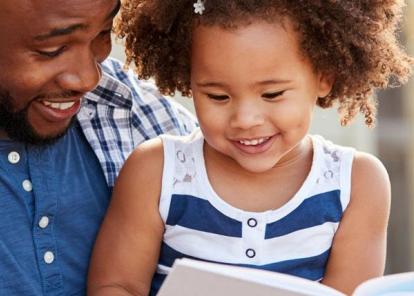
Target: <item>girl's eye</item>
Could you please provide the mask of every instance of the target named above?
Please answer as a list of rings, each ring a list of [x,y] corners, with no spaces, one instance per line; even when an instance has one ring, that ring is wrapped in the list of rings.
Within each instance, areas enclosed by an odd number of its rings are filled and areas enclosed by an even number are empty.
[[[63,46],[58,49],[53,51],[41,51],[39,50],[37,51],[40,55],[45,56],[51,58],[59,56],[62,52],[63,53],[66,48],[67,47]]]
[[[280,92],[264,93],[262,96],[263,98],[268,99],[274,99],[284,94],[285,91],[278,91]]]
[[[219,101],[223,101],[228,99],[230,97],[227,95],[221,95],[207,94],[207,96],[211,99]]]

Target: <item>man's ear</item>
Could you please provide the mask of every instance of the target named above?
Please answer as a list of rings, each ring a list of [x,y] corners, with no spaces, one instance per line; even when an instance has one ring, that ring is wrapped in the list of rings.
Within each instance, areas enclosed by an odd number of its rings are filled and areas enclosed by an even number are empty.
[[[323,98],[329,95],[332,89],[335,82],[335,76],[331,74],[321,73],[319,73],[319,82],[318,97]]]

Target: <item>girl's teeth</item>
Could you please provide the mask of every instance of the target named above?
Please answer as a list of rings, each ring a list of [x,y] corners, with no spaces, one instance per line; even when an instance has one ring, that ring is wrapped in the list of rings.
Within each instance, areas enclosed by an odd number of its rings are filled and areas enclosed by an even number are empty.
[[[243,140],[239,141],[241,144],[249,146],[254,146],[262,143],[268,140],[270,138],[268,137],[264,138],[262,138],[250,140]]]
[[[66,102],[60,103],[54,102],[42,101],[43,104],[47,106],[55,109],[64,110],[71,108],[75,103],[76,102]]]

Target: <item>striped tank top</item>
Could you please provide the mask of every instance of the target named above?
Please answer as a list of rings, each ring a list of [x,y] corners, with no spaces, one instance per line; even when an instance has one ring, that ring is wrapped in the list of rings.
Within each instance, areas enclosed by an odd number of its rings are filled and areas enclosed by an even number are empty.
[[[221,199],[211,186],[207,174],[203,154],[203,135],[197,129],[192,135],[183,137],[167,135],[162,136],[164,148],[164,167],[159,208],[165,227],[157,269],[152,282],[150,295],[156,295],[175,259],[184,257],[201,260],[275,271],[317,281],[323,278],[333,239],[344,211],[350,199],[351,172],[354,149],[335,145],[319,136],[311,136],[313,145],[313,159],[310,172],[301,187],[291,199],[280,208],[263,212],[249,212],[234,207]]]

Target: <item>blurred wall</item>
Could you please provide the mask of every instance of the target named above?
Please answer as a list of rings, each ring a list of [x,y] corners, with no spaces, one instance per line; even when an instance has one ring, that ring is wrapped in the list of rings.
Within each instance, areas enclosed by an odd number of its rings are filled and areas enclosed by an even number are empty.
[[[408,232],[409,249],[410,253],[409,260],[410,258],[409,270],[414,270],[414,197],[414,135],[413,131],[414,125],[414,103],[413,99],[414,93],[414,78],[412,78],[409,84],[403,91],[403,95],[405,99],[403,109],[405,114],[405,118],[407,118],[406,131],[405,129],[406,135],[409,140],[402,144],[406,147],[408,156],[407,159],[407,183],[409,186],[407,194],[409,199],[408,208],[408,214],[407,222],[409,225]],[[410,0],[408,6],[406,17],[406,25],[407,47],[411,55],[414,56],[414,0]]]

